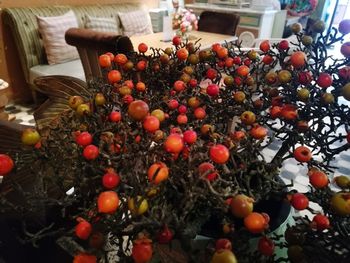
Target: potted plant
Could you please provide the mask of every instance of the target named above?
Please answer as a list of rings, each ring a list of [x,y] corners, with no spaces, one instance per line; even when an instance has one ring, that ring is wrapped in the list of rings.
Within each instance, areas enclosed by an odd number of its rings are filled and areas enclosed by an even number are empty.
[[[184,42],[178,37],[173,38],[173,46],[163,50],[148,49],[147,44],[140,44],[137,51],[130,54],[104,54],[98,59],[107,79],[91,82],[87,88],[79,82],[63,77],[41,79],[37,82],[47,81],[42,90],[50,94],[50,99],[36,114],[39,131],[27,128],[22,135],[23,149],[17,154],[0,156],[0,173],[6,176],[4,181],[10,184],[12,175],[24,171],[31,176],[37,187],[28,192],[14,183],[14,188],[25,197],[25,204],[13,204],[3,199],[2,211],[16,210],[22,216],[26,210],[35,215],[44,208],[46,222],[38,232],[31,231],[30,241],[36,241],[45,236],[61,237],[60,242],[75,255],[73,262],[96,262],[100,260],[115,262],[286,262],[327,262],[326,254],[343,261],[349,258],[348,234],[350,209],[348,177],[336,177],[335,182],[344,189],[337,193],[331,189],[332,158],[350,147],[348,100],[350,96],[349,44],[345,43],[340,47],[344,58],[335,59],[327,55],[327,46],[341,41],[350,30],[349,21],[345,21],[329,36],[323,35],[320,27],[313,27],[320,34],[316,41],[302,32],[300,26],[293,26],[298,42],[293,44],[285,40],[274,44],[263,41],[258,50],[243,51],[238,43],[214,44],[211,50],[200,50],[196,43]],[[290,189],[279,177],[281,165],[291,160],[306,167],[310,183],[310,192],[302,193]],[[289,203],[296,210],[308,210],[317,215],[311,219],[306,217],[300,218],[287,231],[273,232],[273,225],[286,224],[290,209]],[[323,210],[317,212],[308,206],[311,201],[319,204]],[[287,248],[287,254],[277,255],[277,247]],[[275,215],[280,209],[288,211],[282,219]],[[62,105],[67,105],[67,110],[55,115]],[[200,236],[209,237],[204,241],[198,241]],[[56,83],[57,88],[53,92],[51,83]],[[320,254],[314,253],[316,247]]]

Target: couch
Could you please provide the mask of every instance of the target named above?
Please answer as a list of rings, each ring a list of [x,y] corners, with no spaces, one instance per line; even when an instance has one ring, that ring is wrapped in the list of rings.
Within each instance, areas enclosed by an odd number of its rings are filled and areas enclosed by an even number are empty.
[[[84,27],[84,19],[86,14],[95,17],[112,17],[117,15],[117,12],[127,12],[139,10],[145,8],[142,4],[129,4],[124,4],[95,5],[79,6],[59,6],[37,7],[30,7],[8,8],[3,9],[2,16],[4,25],[9,28],[13,36],[20,60],[20,65],[23,71],[25,81],[32,90],[35,90],[34,79],[39,76],[60,75],[70,76],[85,80],[84,71],[80,59],[70,61],[60,64],[48,65],[44,48],[40,36],[36,19],[36,15],[43,16],[56,16],[64,14],[71,9],[76,15],[80,27]]]

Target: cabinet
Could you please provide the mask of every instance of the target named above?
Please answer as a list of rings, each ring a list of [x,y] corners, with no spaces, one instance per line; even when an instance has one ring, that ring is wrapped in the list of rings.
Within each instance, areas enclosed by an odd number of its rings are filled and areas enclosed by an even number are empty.
[[[205,10],[226,13],[236,13],[240,15],[240,22],[236,30],[236,35],[239,37],[242,32],[248,31],[252,33],[255,38],[281,38],[282,36],[285,23],[286,11],[268,10],[263,10],[247,8],[235,8],[230,6],[210,4],[206,3],[187,4],[186,7],[188,9],[192,9],[198,16]]]

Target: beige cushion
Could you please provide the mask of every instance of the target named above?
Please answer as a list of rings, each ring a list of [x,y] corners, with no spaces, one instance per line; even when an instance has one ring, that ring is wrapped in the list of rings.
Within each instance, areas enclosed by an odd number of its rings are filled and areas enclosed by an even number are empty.
[[[78,27],[78,23],[74,13],[72,10],[61,16],[45,17],[37,16],[38,27],[40,32],[47,57],[48,62],[50,65],[57,64],[72,60],[79,58],[78,52],[75,47],[68,45],[65,41],[65,32],[70,28],[74,27]]]
[[[152,34],[153,32],[151,20],[149,13],[145,10],[137,10],[139,11],[135,11],[124,13],[118,13],[124,32],[125,35],[129,37],[136,35],[143,35]]]
[[[38,65],[31,68],[30,69],[30,83],[34,83],[34,79],[38,77],[54,75],[59,75],[70,76],[78,78],[84,81],[86,80],[81,60],[80,59],[76,59],[76,60],[69,61],[64,63],[52,65]]]
[[[85,18],[85,28],[90,29],[97,31],[104,32],[113,32],[119,34],[120,34],[119,30],[119,26],[117,22],[118,21],[116,17],[112,18],[93,17],[86,15]]]

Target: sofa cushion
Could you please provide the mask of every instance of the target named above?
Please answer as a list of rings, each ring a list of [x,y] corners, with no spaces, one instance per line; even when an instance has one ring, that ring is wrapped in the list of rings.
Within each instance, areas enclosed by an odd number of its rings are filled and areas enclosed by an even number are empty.
[[[145,10],[138,10],[136,11],[129,12],[125,13],[121,12],[118,13],[123,29],[125,35],[129,37],[137,35],[143,35],[152,34],[153,32],[151,20],[149,13]]]
[[[44,76],[55,75],[59,75],[70,76],[75,77],[84,81],[86,80],[82,64],[80,59],[76,59],[71,61],[59,64],[51,65],[39,65],[35,66],[30,69],[30,83],[34,83],[34,79],[38,77]]]
[[[97,31],[104,32],[111,32],[119,34],[121,34],[120,29],[119,31],[119,26],[117,22],[118,21],[116,17],[112,18],[100,17],[92,17],[88,15],[86,15],[86,17],[85,28],[90,29]]]
[[[79,58],[79,55],[75,47],[73,47],[67,44],[64,37],[66,31],[70,28],[74,27],[78,27],[78,23],[73,11],[70,11],[65,14],[61,16],[55,16],[47,17],[37,16],[38,28],[42,38],[49,65],[57,64],[72,60]]]

